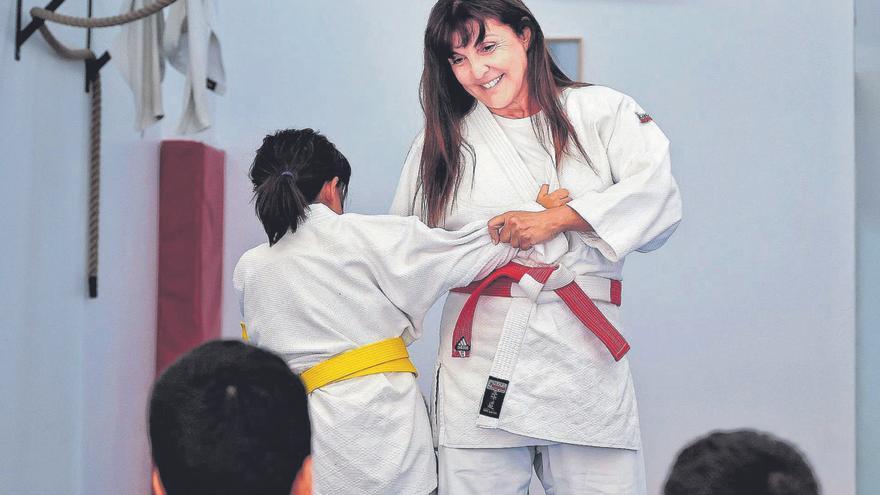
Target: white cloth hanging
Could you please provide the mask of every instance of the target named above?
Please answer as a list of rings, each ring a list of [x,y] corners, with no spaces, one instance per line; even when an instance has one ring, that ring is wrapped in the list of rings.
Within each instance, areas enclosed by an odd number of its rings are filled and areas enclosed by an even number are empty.
[[[159,13],[137,21],[123,25],[119,34],[114,40],[110,50],[112,59],[131,89],[134,97],[136,109],[135,128],[142,131],[164,117],[161,83],[164,77],[165,64],[160,43],[163,31],[164,19],[163,14]],[[121,14],[144,8],[145,0],[123,0],[121,4]]]
[[[222,95],[225,91],[225,74],[219,40],[214,25],[215,8],[213,0],[180,0],[169,6],[163,40],[164,51],[171,65],[186,76],[184,90],[183,113],[177,132],[184,134],[203,130],[211,125],[211,120],[208,96],[209,84],[214,92]]]

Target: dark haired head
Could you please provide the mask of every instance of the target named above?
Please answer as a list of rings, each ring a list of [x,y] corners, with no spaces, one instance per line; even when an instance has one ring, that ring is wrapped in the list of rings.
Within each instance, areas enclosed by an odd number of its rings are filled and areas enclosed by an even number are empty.
[[[533,117],[533,124],[542,143],[546,126],[550,129],[556,163],[559,164],[571,141],[579,152],[589,161],[558,99],[559,92],[566,87],[586,86],[568,78],[553,61],[546,46],[542,29],[533,15],[521,0],[439,0],[431,10],[424,38],[424,66],[420,85],[421,101],[425,116],[425,135],[420,167],[420,181],[422,189],[421,208],[428,224],[434,226],[439,225],[459,185],[461,177],[462,145],[466,146],[461,133],[462,120],[474,106],[475,100],[458,82],[449,63],[454,41],[460,41],[465,45],[481,42],[485,34],[486,21],[492,19],[508,26],[520,37],[528,29],[532,33],[527,52],[527,78],[530,103],[544,112]]]
[[[665,484],[664,495],[817,495],[820,489],[810,467],[800,452],[793,446],[768,434],[747,430],[725,432],[714,432],[692,443],[680,452]]]
[[[149,406],[149,430],[153,458],[164,488],[169,495],[236,494],[289,495],[294,481],[310,450],[310,424],[304,387],[282,359],[264,350],[235,341],[214,341],[202,345],[179,359],[164,372],[154,385]]]
[[[298,224],[303,220],[309,204],[314,202],[325,183],[338,176],[341,195],[344,199],[352,171],[347,160],[327,138],[311,129],[288,129],[266,136],[257,152],[250,170],[250,177],[254,187],[256,213],[263,225],[271,246],[289,231],[295,232]]]

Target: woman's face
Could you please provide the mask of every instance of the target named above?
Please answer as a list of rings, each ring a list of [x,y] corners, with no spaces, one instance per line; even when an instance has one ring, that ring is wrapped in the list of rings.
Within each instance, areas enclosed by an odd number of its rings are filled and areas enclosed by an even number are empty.
[[[531,115],[529,104],[527,75],[527,50],[532,32],[527,27],[521,37],[509,26],[488,18],[485,23],[485,38],[477,44],[475,37],[471,46],[462,46],[460,37],[456,36],[453,40],[453,53],[449,60],[453,73],[458,81],[467,92],[490,109],[492,113],[510,118],[523,118]],[[479,27],[474,20],[471,33],[479,33]]]

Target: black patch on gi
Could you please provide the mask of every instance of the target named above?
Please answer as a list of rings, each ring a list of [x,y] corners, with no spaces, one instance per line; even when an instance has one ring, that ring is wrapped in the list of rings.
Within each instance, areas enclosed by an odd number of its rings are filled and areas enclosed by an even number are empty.
[[[471,348],[464,337],[461,337],[457,343],[456,344],[455,349],[460,352],[469,352]]]
[[[480,412],[481,415],[497,419],[499,417],[505,395],[508,389],[509,381],[496,378],[490,376],[488,380],[485,392],[482,401]]]

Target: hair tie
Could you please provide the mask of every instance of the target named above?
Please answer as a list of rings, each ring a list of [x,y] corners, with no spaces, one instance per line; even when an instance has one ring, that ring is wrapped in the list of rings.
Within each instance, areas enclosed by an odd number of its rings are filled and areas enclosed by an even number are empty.
[[[296,177],[293,172],[289,171],[285,171],[280,174],[282,176],[288,176],[295,179]]]

